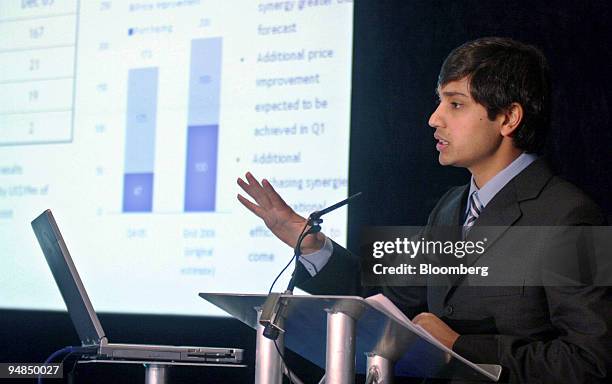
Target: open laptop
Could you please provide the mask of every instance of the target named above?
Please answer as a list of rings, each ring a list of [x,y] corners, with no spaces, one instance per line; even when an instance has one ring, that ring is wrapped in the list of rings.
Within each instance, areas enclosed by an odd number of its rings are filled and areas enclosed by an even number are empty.
[[[32,222],[33,229],[65,303],[83,347],[90,347],[95,352],[87,357],[99,359],[147,360],[185,362],[220,363],[237,364],[242,361],[243,349],[181,346],[122,344],[109,343],[97,315],[94,310],[54,218],[50,210],[46,210]]]

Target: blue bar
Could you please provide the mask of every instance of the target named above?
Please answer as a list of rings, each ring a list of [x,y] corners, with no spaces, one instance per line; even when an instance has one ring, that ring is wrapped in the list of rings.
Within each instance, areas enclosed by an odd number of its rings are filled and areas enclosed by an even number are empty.
[[[188,212],[210,212],[215,210],[216,193],[220,98],[222,43],[222,38],[208,38],[192,40],[191,51],[188,123],[184,210]]]
[[[185,201],[184,210],[187,212],[209,212],[215,210],[216,187],[218,138],[218,125],[209,125],[207,126],[192,126],[188,127],[188,137],[186,178],[185,191]]]
[[[154,165],[155,137],[157,108],[158,68],[139,68],[130,70],[128,74],[126,125],[125,158],[123,202],[123,212],[152,212]]]
[[[153,173],[126,173],[124,176],[123,212],[152,212]]]

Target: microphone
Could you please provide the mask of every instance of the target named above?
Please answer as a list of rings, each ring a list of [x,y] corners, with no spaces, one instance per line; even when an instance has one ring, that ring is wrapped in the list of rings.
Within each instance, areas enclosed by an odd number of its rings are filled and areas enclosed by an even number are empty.
[[[310,226],[310,228],[299,236],[294,250],[295,266],[291,279],[285,292],[285,294],[292,294],[294,288],[296,283],[296,273],[298,266],[299,258],[301,255],[301,244],[306,236],[320,232],[321,229],[320,224],[324,221],[320,218],[326,214],[348,204],[352,200],[360,196],[363,192],[357,192],[349,197],[322,210],[311,213],[307,221],[306,226]]]
[[[310,214],[309,219],[310,220],[314,220],[312,221],[318,220],[324,215],[330,212],[347,204],[352,200],[358,197],[362,194],[362,192],[358,192],[339,202],[320,211],[316,211]]]

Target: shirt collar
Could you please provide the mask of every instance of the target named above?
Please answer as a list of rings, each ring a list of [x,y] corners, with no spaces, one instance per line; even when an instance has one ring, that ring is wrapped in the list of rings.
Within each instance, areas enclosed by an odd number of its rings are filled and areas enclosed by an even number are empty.
[[[477,195],[484,208],[488,204],[503,187],[511,180],[520,173],[538,158],[536,154],[523,153],[479,189],[476,185],[473,176],[471,179],[468,197],[472,195],[473,192],[477,192]],[[469,208],[469,204],[467,204],[466,213]]]

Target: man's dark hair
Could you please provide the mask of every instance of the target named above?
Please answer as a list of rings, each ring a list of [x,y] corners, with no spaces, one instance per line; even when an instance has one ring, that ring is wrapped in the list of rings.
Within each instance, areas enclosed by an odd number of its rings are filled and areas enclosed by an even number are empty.
[[[450,82],[467,78],[471,97],[486,108],[489,120],[492,120],[515,102],[521,105],[524,111],[523,119],[512,136],[515,146],[527,152],[537,152],[543,148],[550,123],[550,80],[548,64],[542,52],[536,47],[518,42],[508,38],[486,37],[465,43],[452,51],[443,63],[438,79],[438,88]]]

